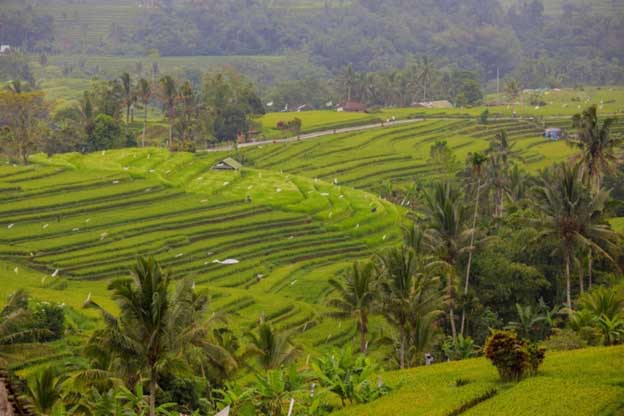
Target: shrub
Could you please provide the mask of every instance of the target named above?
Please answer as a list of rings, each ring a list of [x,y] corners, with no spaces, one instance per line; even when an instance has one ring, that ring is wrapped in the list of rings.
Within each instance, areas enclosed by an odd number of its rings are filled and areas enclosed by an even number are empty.
[[[41,302],[34,305],[33,310],[33,327],[49,331],[38,336],[38,340],[42,342],[47,342],[59,339],[63,336],[65,328],[65,318],[64,309],[60,305],[52,304],[45,302]]]
[[[587,341],[574,331],[569,329],[554,329],[552,335],[545,341],[541,344],[547,349],[553,351],[562,351],[578,349],[587,346]]]
[[[532,376],[536,375],[539,367],[542,364],[545,357],[545,348],[541,347],[536,343],[530,343],[527,347],[528,356],[529,362],[529,366],[528,370],[530,375]]]
[[[545,354],[545,349],[539,347],[535,344],[529,345],[526,340],[519,338],[514,332],[506,331],[494,331],[486,341],[485,350],[486,357],[490,360],[497,369],[503,381],[518,381],[526,374],[532,375],[536,374],[538,367],[543,361]]]
[[[299,133],[301,130],[302,124],[302,120],[296,117],[295,118],[289,121],[285,121],[281,120],[277,122],[276,126],[278,130],[289,130],[295,133]]]

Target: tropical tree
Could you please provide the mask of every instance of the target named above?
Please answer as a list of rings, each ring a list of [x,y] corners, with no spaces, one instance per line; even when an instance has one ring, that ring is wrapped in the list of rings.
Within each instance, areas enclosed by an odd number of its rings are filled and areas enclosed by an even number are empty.
[[[29,298],[26,290],[20,289],[11,294],[3,308],[0,311],[0,368],[9,362],[9,354],[8,350],[17,348],[21,344],[29,341],[40,336],[48,336],[53,333],[48,329],[36,328],[32,327],[31,316],[28,306]]]
[[[611,127],[614,121],[612,118],[607,118],[601,123],[598,118],[596,105],[592,105],[581,113],[573,116],[573,127],[577,129],[577,134],[569,138],[568,143],[572,146],[580,150],[578,157],[585,170],[586,175],[594,192],[600,189],[602,184],[602,179],[606,173],[614,173],[618,162],[616,150],[624,141],[622,137],[610,134]]]
[[[31,154],[42,146],[42,142],[48,131],[48,123],[49,119],[48,108],[44,95],[41,91],[28,92],[18,89],[17,91],[6,89],[0,91],[0,149],[12,159],[20,163],[28,164],[28,159]]]
[[[65,377],[58,377],[56,371],[51,367],[46,367],[35,375],[34,379],[27,386],[27,394],[34,410],[39,414],[43,416],[51,415],[55,408],[61,404],[63,395],[63,384],[67,378]]]
[[[506,94],[510,99],[512,103],[513,107],[513,113],[515,116],[516,100],[520,95],[522,91],[521,86],[519,81],[515,79],[510,79],[505,83],[504,90]]]
[[[428,220],[427,227],[425,233],[427,244],[432,252],[436,253],[447,265],[444,269],[446,280],[446,289],[448,301],[448,315],[453,339],[455,340],[457,335],[454,310],[455,288],[455,282],[459,257],[465,250],[471,230],[466,228],[467,216],[467,211],[461,200],[461,194],[457,186],[447,181],[435,183],[430,190],[425,192],[425,216]]]
[[[514,144],[509,142],[507,132],[504,130],[496,134],[490,142],[490,145],[487,151],[488,160],[487,167],[488,174],[491,185],[494,189],[494,216],[499,218],[503,216],[504,206],[505,192],[509,184],[509,169],[512,164],[512,160],[520,157],[514,148]]]
[[[517,303],[515,305],[518,320],[516,321],[509,322],[505,329],[514,330],[521,337],[533,341],[537,341],[541,332],[539,327],[545,322],[545,317],[531,307],[531,305],[524,306]]]
[[[351,318],[355,320],[357,330],[360,335],[360,351],[366,355],[368,344],[367,338],[368,330],[368,318],[373,308],[375,297],[375,289],[376,278],[374,266],[371,262],[362,263],[355,262],[343,282],[331,278],[329,282],[337,292],[337,295],[328,301],[328,305],[338,309],[339,310],[330,314],[337,318]]]
[[[131,387],[144,378],[148,381],[149,388],[149,404],[150,416],[154,416],[156,409],[156,392],[160,373],[173,368],[190,373],[195,369],[203,370],[202,365],[208,361],[218,361],[228,358],[227,352],[210,342],[209,337],[211,320],[204,320],[207,297],[195,293],[191,282],[185,280],[179,281],[174,291],[170,290],[171,278],[153,258],[139,258],[132,271],[132,278],[116,280],[109,285],[109,289],[113,291],[113,298],[119,306],[120,314],[118,319],[103,310],[88,298],[87,305],[102,310],[107,326],[103,329],[96,332],[89,341],[90,349],[95,351],[90,356],[97,358],[97,363],[102,366],[101,370],[93,372],[95,376],[110,373],[120,374]]]
[[[168,145],[171,146],[173,133],[173,125],[175,121],[177,97],[177,88],[175,80],[170,76],[166,75],[160,79],[160,86],[159,97],[163,106],[163,111],[165,112],[169,125],[169,136]]]
[[[535,204],[542,217],[537,221],[543,230],[539,237],[554,239],[558,244],[558,252],[563,256],[566,292],[566,304],[568,308],[572,309],[571,276],[571,269],[576,250],[591,248],[613,262],[613,257],[608,253],[617,250],[618,235],[602,219],[606,204],[609,198],[609,193],[601,189],[592,194],[582,179],[582,172],[578,164],[570,165],[563,163],[552,170],[544,173],[540,179],[540,184],[535,189]]]
[[[430,339],[429,335],[439,311],[442,298],[439,292],[439,282],[437,278],[431,276],[429,268],[429,258],[417,255],[415,251],[407,246],[390,248],[378,255],[380,279],[379,286],[381,309],[388,322],[397,329],[399,337],[398,342],[399,368],[405,368],[408,362],[407,355],[410,344],[410,338],[419,340],[416,348],[422,348],[426,347]]]
[[[356,86],[356,81],[357,75],[353,69],[352,65],[350,63],[344,70],[340,76],[339,81],[344,92],[344,97],[347,101],[351,101],[353,92]]]
[[[126,123],[130,123],[131,110],[133,105],[137,100],[137,96],[134,88],[132,82],[130,75],[126,72],[120,76],[121,83],[121,87],[122,99],[123,104],[126,109]]]
[[[421,61],[419,65],[419,78],[422,86],[423,94],[423,101],[427,101],[427,96],[428,88],[431,82],[435,68],[435,67],[431,61],[427,56],[424,56]]]
[[[146,146],[145,145],[145,140],[147,124],[147,119],[148,105],[150,100],[152,96],[152,89],[150,83],[146,79],[142,78],[138,81],[137,92],[137,96],[141,103],[143,107],[144,111],[143,128],[142,137],[142,147]]]
[[[471,175],[477,179],[476,190],[475,203],[472,222],[472,226],[470,234],[470,240],[468,260],[466,268],[466,272],[464,288],[464,298],[468,295],[470,275],[474,250],[476,226],[479,213],[479,203],[480,199],[481,183],[483,172],[483,167],[487,160],[486,156],[478,152],[468,154],[468,162],[470,167]],[[462,310],[462,313],[460,329],[460,335],[463,336],[464,332],[466,316],[465,306]]]
[[[257,357],[258,364],[265,370],[277,369],[290,362],[294,359],[299,352],[297,348],[293,346],[290,340],[291,336],[290,332],[278,332],[273,330],[269,323],[263,322],[259,325],[257,334],[251,332],[247,334],[250,341],[246,355]]]

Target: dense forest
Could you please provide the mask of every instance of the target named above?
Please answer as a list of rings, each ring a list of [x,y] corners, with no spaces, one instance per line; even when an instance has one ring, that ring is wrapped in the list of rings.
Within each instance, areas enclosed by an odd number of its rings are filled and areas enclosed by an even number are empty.
[[[32,7],[11,8],[0,14],[0,39],[4,43],[18,46],[27,52],[105,54],[141,56],[156,50],[161,56],[216,55],[270,55],[299,54],[320,69],[318,73],[337,73],[350,63],[356,71],[381,72],[408,66],[414,59],[428,56],[440,67],[455,67],[479,72],[481,81],[494,80],[498,71],[503,76],[511,75],[523,81],[524,87],[559,86],[586,83],[602,84],[622,81],[624,17],[620,12],[608,15],[594,13],[591,8],[565,3],[559,15],[544,15],[544,6],[540,0],[522,1],[506,9],[497,0],[477,1],[390,0],[382,2],[367,0],[305,8],[274,8],[259,0],[235,0],[224,2],[214,0],[192,1],[160,1],[158,7],[144,8],[125,25],[112,21],[106,33],[94,39],[85,40],[92,30],[76,11],[73,16],[68,6],[64,21],[78,27],[84,35],[72,40],[59,35],[58,20]]]

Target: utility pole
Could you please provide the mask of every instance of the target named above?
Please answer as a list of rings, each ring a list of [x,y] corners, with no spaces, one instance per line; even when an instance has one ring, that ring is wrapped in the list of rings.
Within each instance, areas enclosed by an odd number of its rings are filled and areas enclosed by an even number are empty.
[[[499,67],[497,67],[497,100],[499,99],[500,89],[500,74]]]

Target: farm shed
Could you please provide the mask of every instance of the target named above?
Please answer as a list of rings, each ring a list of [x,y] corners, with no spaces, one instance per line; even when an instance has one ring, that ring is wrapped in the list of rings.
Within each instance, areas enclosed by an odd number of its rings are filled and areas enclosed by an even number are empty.
[[[353,101],[348,101],[337,106],[337,111],[340,112],[367,112],[367,107],[364,103]]]
[[[226,158],[216,164],[211,168],[214,170],[239,170],[243,166],[239,162],[231,158]]]
[[[560,138],[562,133],[562,129],[558,128],[547,128],[544,133],[544,138],[549,138],[553,140],[557,140]]]

